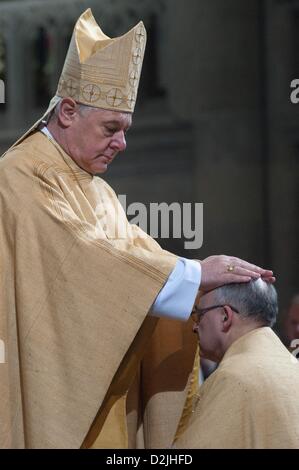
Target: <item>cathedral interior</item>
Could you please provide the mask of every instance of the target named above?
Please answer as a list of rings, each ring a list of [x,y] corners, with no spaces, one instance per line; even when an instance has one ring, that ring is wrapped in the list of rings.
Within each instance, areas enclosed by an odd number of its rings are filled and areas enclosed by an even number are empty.
[[[183,237],[157,238],[164,248],[192,259],[202,259],[210,255],[223,253],[240,257],[274,271],[280,306],[280,319],[277,326],[278,331],[282,328],[283,316],[291,297],[298,292],[299,262],[298,250],[299,228],[299,105],[291,102],[291,81],[299,77],[299,0],[252,0],[248,2],[237,0],[91,0],[0,0],[0,77],[5,97],[0,104],[0,149],[2,153],[43,114],[56,88],[76,18],[89,7],[107,35],[112,37],[121,35],[142,19],[147,30],[148,39],[133,125],[127,137],[128,147],[104,176],[118,194],[126,196],[127,205],[136,201],[148,205],[152,203],[203,203],[203,232],[203,242],[200,248],[186,250]]]

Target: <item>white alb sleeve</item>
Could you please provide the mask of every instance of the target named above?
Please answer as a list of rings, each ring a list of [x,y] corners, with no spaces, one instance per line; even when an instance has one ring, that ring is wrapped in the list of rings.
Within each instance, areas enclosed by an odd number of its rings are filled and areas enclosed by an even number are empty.
[[[149,313],[153,316],[166,317],[183,321],[187,321],[191,313],[201,281],[201,267],[200,263],[195,261],[184,258],[179,258],[165,285],[161,290],[153,304]]]

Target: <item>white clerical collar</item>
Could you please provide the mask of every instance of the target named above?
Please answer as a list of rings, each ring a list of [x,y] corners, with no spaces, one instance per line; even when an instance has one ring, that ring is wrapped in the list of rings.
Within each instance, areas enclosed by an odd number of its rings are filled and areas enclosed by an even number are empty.
[[[50,139],[55,140],[54,138],[46,126],[43,127],[39,130],[44,134]]]

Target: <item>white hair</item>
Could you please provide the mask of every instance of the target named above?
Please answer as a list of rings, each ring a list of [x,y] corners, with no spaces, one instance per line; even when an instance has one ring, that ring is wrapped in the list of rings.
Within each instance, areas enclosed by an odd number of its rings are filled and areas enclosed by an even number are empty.
[[[252,319],[268,326],[273,326],[275,322],[278,311],[277,293],[273,285],[259,278],[259,279],[244,283],[235,283],[219,287],[214,290],[216,303],[223,305],[227,304],[237,309],[241,316]]]
[[[98,109],[98,108],[80,103],[77,103],[77,107],[79,114],[84,115],[84,116],[90,112],[91,112]],[[52,120],[57,118],[58,116],[61,104],[62,98],[60,97],[58,102],[55,107],[49,114],[46,119],[47,124],[48,123]]]

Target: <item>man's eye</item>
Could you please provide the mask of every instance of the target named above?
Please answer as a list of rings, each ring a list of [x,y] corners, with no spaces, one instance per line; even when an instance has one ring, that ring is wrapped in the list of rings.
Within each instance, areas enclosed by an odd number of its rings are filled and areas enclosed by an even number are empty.
[[[108,125],[105,126],[105,131],[108,133],[112,134],[116,133],[118,129],[114,126]]]

